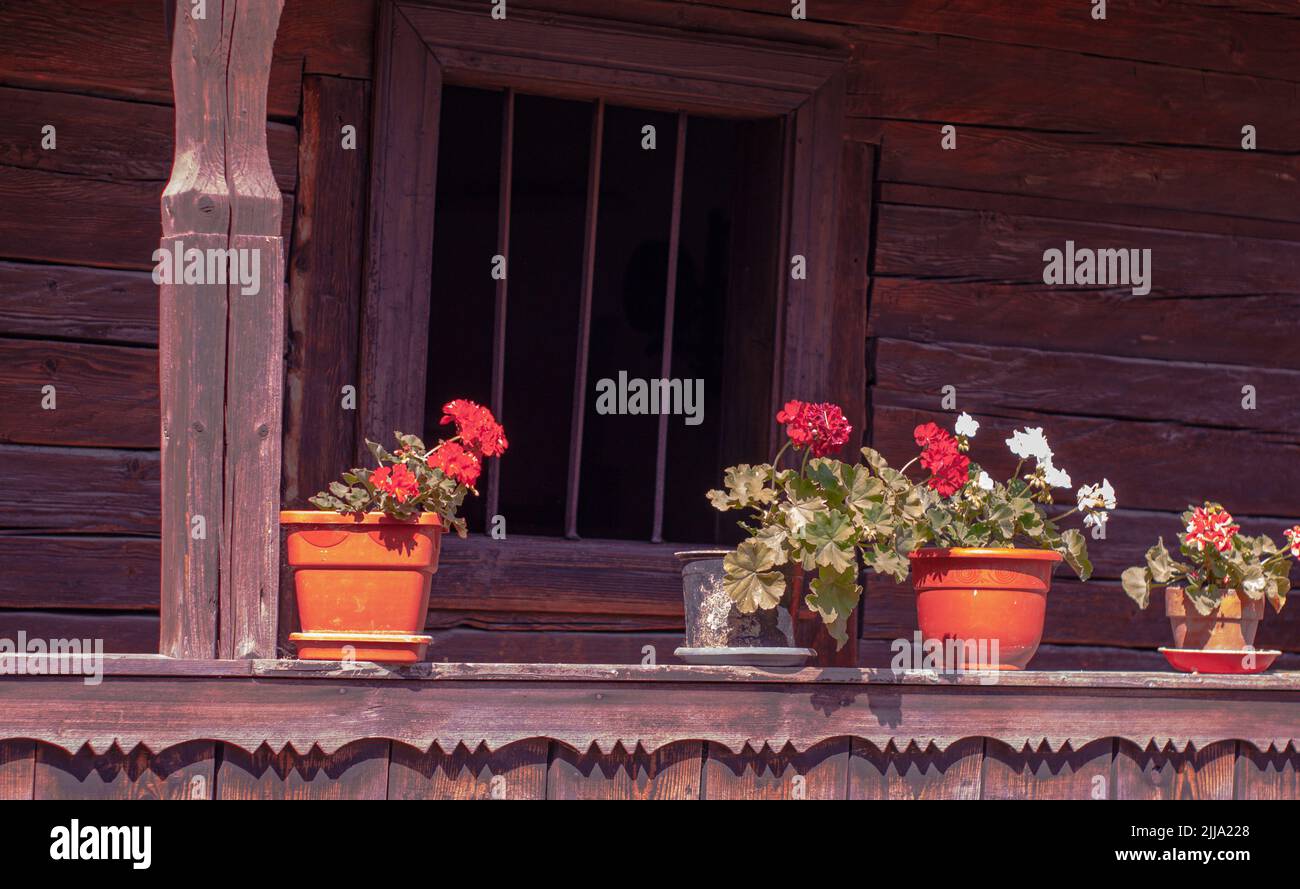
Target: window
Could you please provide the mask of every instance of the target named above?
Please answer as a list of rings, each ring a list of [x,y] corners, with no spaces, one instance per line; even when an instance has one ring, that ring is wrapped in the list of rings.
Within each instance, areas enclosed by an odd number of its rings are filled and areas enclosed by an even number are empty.
[[[478,538],[447,552],[458,590],[430,606],[474,612],[525,608],[680,616],[680,585],[671,547],[652,546],[651,538],[687,542],[730,539],[730,518],[714,516],[701,496],[728,463],[763,458],[776,438],[772,417],[782,397],[823,397],[847,404],[859,429],[865,408],[865,287],[836,274],[836,204],[841,159],[842,54],[823,49],[512,10],[506,22],[479,11],[428,3],[385,2],[380,9],[365,303],[362,316],[359,433],[375,439],[397,428],[433,430],[441,401],[457,393],[500,407],[513,445],[470,513],[473,527],[495,511],[506,517],[511,546]],[[632,377],[703,378],[706,422],[696,427],[669,416],[662,448],[658,415],[594,417],[596,381],[621,371]],[[671,336],[665,338],[668,268],[676,255]],[[503,282],[488,275],[495,254],[508,257]],[[639,147],[644,125],[656,126],[656,151]],[[788,273],[795,255],[804,257],[805,279]],[[581,413],[573,413],[575,380],[582,382]],[[678,133],[684,123],[685,148],[678,173]],[[663,373],[664,345],[672,345],[668,375]],[[681,220],[674,252],[672,219]]]

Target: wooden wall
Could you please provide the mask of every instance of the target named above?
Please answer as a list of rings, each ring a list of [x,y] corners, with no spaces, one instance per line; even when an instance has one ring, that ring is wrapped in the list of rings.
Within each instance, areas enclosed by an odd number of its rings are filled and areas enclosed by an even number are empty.
[[[936,418],[942,386],[955,386],[958,406],[984,420],[977,456],[998,452],[1010,427],[1043,424],[1075,481],[1111,478],[1123,506],[1095,551],[1099,579],[1085,586],[1061,577],[1053,593],[1043,657],[1053,665],[1154,666],[1168,634],[1160,614],[1134,612],[1115,580],[1155,535],[1176,530],[1176,512],[1203,496],[1224,500],[1250,531],[1277,534],[1300,513],[1300,351],[1294,347],[1300,298],[1300,159],[1300,13],[1277,0],[1113,2],[1100,23],[1081,0],[995,4],[974,0],[812,0],[809,21],[792,21],[786,1],[518,0],[513,9],[595,14],[666,26],[839,47],[851,51],[839,244],[853,259],[835,270],[869,288],[870,440],[891,455],[910,453],[909,431],[917,420]],[[0,6],[0,537],[0,634],[101,635],[112,650],[153,650],[157,634],[157,292],[148,275],[159,232],[158,200],[171,163],[170,88],[162,11],[156,2],[38,1]],[[286,202],[289,277],[284,498],[299,504],[356,444],[337,394],[354,376],[374,14],[374,0],[287,0],[269,88],[269,150]],[[507,607],[457,591],[451,566],[481,555],[449,544],[441,591],[456,602],[431,614],[436,659],[637,661],[654,644],[662,663],[677,643],[679,588],[671,572],[658,573],[601,612]],[[1153,290],[1045,288],[1041,252],[1069,239],[1082,246],[1151,248]],[[861,629],[863,654],[877,661],[915,622],[909,591],[872,581]],[[1260,644],[1300,650],[1295,608],[1263,623]],[[356,124],[360,151],[338,155],[339,127]],[[940,126],[957,126],[957,149],[940,149]],[[57,411],[41,410],[42,385],[57,386]],[[1242,126],[1258,129],[1258,150],[1241,150]],[[57,127],[58,149],[40,149],[43,125]],[[1256,387],[1258,409],[1241,408],[1244,385]]]
[[[680,741],[654,750],[577,751],[544,737],[520,741],[498,749],[421,750],[381,738],[356,741],[327,756],[318,747],[301,754],[287,747],[277,752],[264,745],[251,753],[231,744],[197,740],[152,753],[143,747],[95,754],[86,747],[75,753],[31,740],[0,741],[0,799],[166,798],[171,799],[1091,799],[1296,799],[1300,794],[1296,752],[1260,752],[1245,742],[1226,741],[1198,750],[1142,750],[1127,740],[1099,739],[1076,750],[1018,750],[992,739],[966,738],[941,750],[934,746],[879,749],[869,742],[844,737],[827,739],[802,752],[792,748],[735,751],[708,741]]]
[[[158,650],[159,546],[158,290],[149,276],[160,235],[160,197],[171,168],[173,141],[169,52],[163,2],[140,0],[45,0],[0,6],[0,405],[0,636],[101,637],[110,651]],[[322,104],[339,95],[364,97],[371,67],[373,0],[287,0],[276,45],[268,102],[268,143],[272,166],[285,201],[285,234],[295,237],[290,277],[310,271],[314,245],[346,229],[333,224],[304,229],[298,204],[300,166],[310,169],[310,153],[299,138],[320,120]],[[356,111],[363,170],[368,112]],[[42,149],[42,127],[55,126],[56,148]],[[55,386],[55,410],[42,409],[43,386]],[[350,200],[326,191],[323,209]],[[350,297],[346,286],[337,286],[341,302]],[[313,286],[335,286],[321,275]]]

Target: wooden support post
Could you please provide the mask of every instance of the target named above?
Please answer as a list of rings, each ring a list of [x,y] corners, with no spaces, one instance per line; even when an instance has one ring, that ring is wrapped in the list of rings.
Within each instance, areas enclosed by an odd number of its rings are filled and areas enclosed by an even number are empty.
[[[266,151],[266,98],[271,52],[283,0],[240,0],[209,9],[206,18],[194,18],[191,4],[177,0],[171,51],[177,133],[173,169],[162,199],[162,251],[185,262],[202,260],[201,283],[191,283],[175,266],[160,292],[160,381],[162,432],[162,584],[160,652],[173,657],[252,657],[273,655],[277,609],[280,416],[283,334],[283,253],[280,234],[280,194],[272,178]],[[230,270],[251,271],[257,261],[254,284],[231,279]]]

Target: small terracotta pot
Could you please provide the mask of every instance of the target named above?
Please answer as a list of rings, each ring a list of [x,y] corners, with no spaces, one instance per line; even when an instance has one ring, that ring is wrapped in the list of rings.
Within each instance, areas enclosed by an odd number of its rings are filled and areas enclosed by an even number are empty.
[[[1047,595],[1055,565],[1063,560],[1060,554],[1049,550],[1009,548],[932,548],[910,553],[912,584],[917,594],[918,624],[926,643],[936,640],[955,653],[960,644],[963,669],[1023,670],[1035,654],[1042,637]]]
[[[425,513],[416,521],[401,522],[376,513],[357,517],[322,511],[281,511],[280,523],[288,529],[285,554],[293,572],[302,633],[290,634],[303,659],[352,659],[388,662],[414,662],[422,659],[431,637],[421,634],[427,613],[431,579],[437,569],[443,529],[437,514]],[[388,636],[394,637],[391,644],[383,644]]]
[[[1263,599],[1255,600],[1236,591],[1227,591],[1216,610],[1209,615],[1201,615],[1192,604],[1187,602],[1182,588],[1170,587],[1165,590],[1166,615],[1169,617],[1174,638],[1174,648],[1220,651],[1241,651],[1253,647],[1258,625],[1264,614]]]

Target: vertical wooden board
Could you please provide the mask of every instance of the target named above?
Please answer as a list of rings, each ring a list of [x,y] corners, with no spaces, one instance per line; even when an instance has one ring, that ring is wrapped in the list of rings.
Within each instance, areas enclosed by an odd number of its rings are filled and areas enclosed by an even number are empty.
[[[848,765],[849,799],[978,799],[981,791],[981,769],[983,758],[983,738],[965,738],[940,750],[932,744],[923,750],[913,743],[900,750],[891,742],[883,751],[870,743],[853,738]]]
[[[36,799],[211,799],[212,795],[215,754],[215,742],[196,740],[170,747],[155,754],[140,745],[127,754],[116,747],[97,756],[86,746],[73,755],[53,745],[41,744],[36,748],[33,794]]]
[[[226,288],[222,285],[173,285],[162,285],[160,297],[161,485],[161,552],[162,556],[161,653],[173,657],[211,658],[217,656],[218,584],[222,540],[225,370],[226,362]],[[163,250],[175,244],[201,249],[226,249],[227,236],[207,234],[164,239]]]
[[[546,794],[549,741],[542,737],[515,742],[493,751],[482,746],[472,752],[462,744],[447,754],[435,747],[424,753],[402,743],[393,743],[388,778],[388,799],[544,799]]]
[[[442,82],[441,67],[394,2],[382,3],[376,28],[377,52],[367,240],[359,366],[357,457],[365,460],[364,438],[386,441],[394,430],[418,434],[422,432],[426,380],[422,370],[427,363],[438,129]]]
[[[365,81],[309,75],[303,83],[302,135],[299,144],[300,182],[288,276],[282,499],[285,507],[301,507],[353,462],[355,447],[358,326],[361,300],[361,259],[364,247],[369,138],[369,84]],[[344,148],[343,127],[355,127],[355,148]],[[345,408],[343,386],[354,386],[352,408]]]
[[[1251,744],[1243,742],[1238,745],[1235,774],[1236,783],[1235,794],[1236,799],[1248,799],[1295,800],[1300,799],[1300,751],[1292,744],[1282,751],[1272,750],[1261,752]]]
[[[757,752],[748,746],[739,753],[733,753],[722,745],[710,742],[706,743],[701,793],[703,799],[845,799],[848,791],[849,738],[835,738],[823,741],[801,753],[788,746],[777,752],[766,746]]]
[[[33,741],[19,739],[0,742],[0,800],[31,799],[33,794],[33,781],[35,750],[35,745]]]
[[[639,746],[631,753],[618,746],[608,754],[603,754],[594,745],[584,753],[579,754],[560,744],[553,745],[547,776],[547,799],[698,799],[700,795],[703,755],[703,744],[698,741],[684,741],[666,745],[650,754]]]
[[[1237,741],[1222,741],[1197,751],[1189,746],[1184,752],[1172,749],[1157,750],[1152,747],[1141,749],[1131,742],[1120,740],[1117,744],[1114,762],[1114,799],[1232,799],[1234,795]]]
[[[231,286],[227,364],[229,368],[225,414],[225,490],[220,615],[220,654],[224,658],[274,657],[280,580],[280,531],[278,517],[281,468],[283,309],[282,243],[279,237],[236,235],[231,237],[230,248],[261,257],[260,292],[243,295],[235,284]]]
[[[1098,740],[1085,745],[1078,752],[1068,747],[1056,752],[1023,749],[1017,750],[1001,742],[989,739],[985,744],[983,763],[981,798],[986,799],[1109,799],[1114,741],[1110,739]]]
[[[387,794],[390,741],[382,739],[368,739],[349,743],[328,756],[316,747],[301,755],[286,747],[276,754],[265,743],[252,754],[232,745],[222,745],[222,755],[216,773],[216,797],[220,799],[384,799]]]

